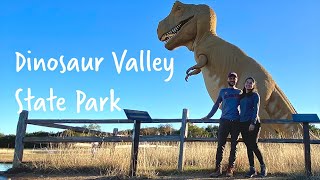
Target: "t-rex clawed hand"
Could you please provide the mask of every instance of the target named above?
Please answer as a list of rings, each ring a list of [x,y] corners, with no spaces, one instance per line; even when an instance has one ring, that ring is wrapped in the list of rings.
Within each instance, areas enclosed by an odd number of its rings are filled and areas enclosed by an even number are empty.
[[[207,60],[208,61],[206,56],[204,55],[200,55],[199,58],[199,60],[197,64],[189,68],[188,69],[186,72],[187,76],[186,74],[185,80],[188,81],[189,76],[195,75],[200,73],[201,72],[201,68],[203,67],[207,64]]]

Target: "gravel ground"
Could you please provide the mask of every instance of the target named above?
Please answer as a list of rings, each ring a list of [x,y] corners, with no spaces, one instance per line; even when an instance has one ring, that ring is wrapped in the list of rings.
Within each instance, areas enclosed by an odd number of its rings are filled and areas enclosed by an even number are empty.
[[[182,174],[184,173],[173,175],[159,175],[155,177],[150,178],[144,177],[133,178],[119,177],[114,176],[112,177],[83,174],[44,174],[24,173],[20,173],[16,174],[5,174],[1,177],[0,175],[0,180],[10,179],[13,180],[41,180],[78,180],[118,180],[125,179],[132,180],[149,179],[153,179],[186,180],[205,180],[228,179],[232,180],[235,179],[239,180],[244,179],[244,174],[235,174],[235,177],[229,178],[222,176],[218,178],[210,178],[208,173],[202,173]],[[261,180],[267,180],[276,179],[274,180],[290,179],[294,180],[295,179],[307,179],[305,176],[301,175],[290,175],[292,176],[284,175],[270,175],[267,177],[263,178],[255,177],[250,179]],[[313,180],[320,179],[320,176],[314,176],[309,179],[315,179]]]

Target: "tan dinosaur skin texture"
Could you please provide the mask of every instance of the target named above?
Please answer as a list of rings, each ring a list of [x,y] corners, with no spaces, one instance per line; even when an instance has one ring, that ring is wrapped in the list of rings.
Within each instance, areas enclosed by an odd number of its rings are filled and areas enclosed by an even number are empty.
[[[168,41],[164,46],[169,50],[173,50],[178,47],[182,46],[186,46],[189,50],[194,52],[196,64],[187,70],[186,80],[191,76],[202,72],[206,87],[209,94],[213,101],[215,101],[221,88],[227,87],[227,76],[229,72],[233,71],[237,73],[239,78],[237,84],[238,88],[242,89],[246,78],[250,76],[254,77],[257,82],[257,88],[261,98],[259,115],[261,119],[290,119],[292,114],[296,113],[295,109],[268,72],[256,61],[247,55],[240,49],[236,46],[218,37],[216,33],[216,14],[209,6],[205,5],[184,4],[176,0],[169,15],[159,23],[157,31],[158,37],[161,41]],[[302,132],[302,126],[298,124],[262,124],[261,137],[267,137],[280,135],[286,137],[292,137],[293,132]]]

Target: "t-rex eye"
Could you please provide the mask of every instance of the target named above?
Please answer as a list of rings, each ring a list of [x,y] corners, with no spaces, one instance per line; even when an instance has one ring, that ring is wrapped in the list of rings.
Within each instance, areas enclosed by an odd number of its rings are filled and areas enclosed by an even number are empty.
[[[177,6],[176,10],[181,10],[181,6]]]

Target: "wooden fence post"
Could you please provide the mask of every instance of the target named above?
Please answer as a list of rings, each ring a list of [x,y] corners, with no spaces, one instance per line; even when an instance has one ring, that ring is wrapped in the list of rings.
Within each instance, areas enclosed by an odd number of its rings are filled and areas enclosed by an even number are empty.
[[[16,168],[20,166],[23,158],[24,143],[23,140],[25,136],[26,132],[27,122],[26,122],[28,118],[28,111],[24,110],[20,113],[20,114],[17,126],[15,142],[15,146],[13,164],[13,168]]]
[[[137,166],[138,157],[139,143],[140,129],[141,125],[141,121],[139,120],[134,120],[133,140],[132,145],[131,154],[131,158],[130,169],[129,176],[134,177],[132,176],[136,176]]]
[[[110,149],[110,155],[113,155],[115,151],[116,146],[116,142],[112,142],[112,145]],[[114,128],[113,131],[113,135],[114,137],[119,135],[117,134],[119,133],[118,130],[118,128]]]
[[[304,149],[305,163],[305,168],[306,174],[308,177],[312,175],[311,168],[311,161],[310,144],[310,140],[309,127],[309,123],[307,122],[303,122],[303,133],[304,131],[303,136]]]
[[[179,154],[178,167],[178,171],[183,171],[184,165],[184,151],[185,147],[184,141],[185,143],[185,138],[187,138],[188,134],[188,128],[187,124],[188,114],[188,109],[183,109],[182,118],[182,120],[180,132],[180,147]]]

